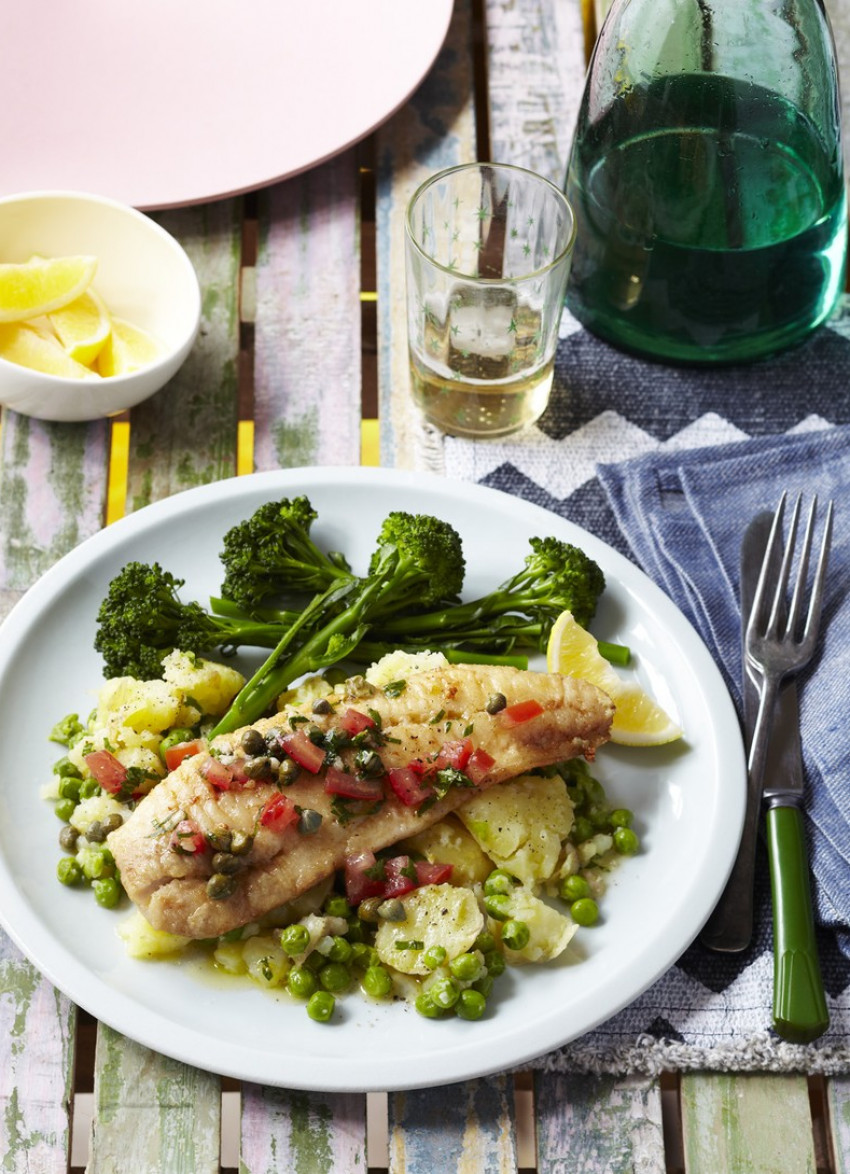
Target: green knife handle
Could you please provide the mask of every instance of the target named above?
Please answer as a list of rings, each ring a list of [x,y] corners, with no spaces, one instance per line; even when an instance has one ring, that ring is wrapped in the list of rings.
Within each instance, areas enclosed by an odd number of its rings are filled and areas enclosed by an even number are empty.
[[[796,805],[770,807],[766,814],[767,836],[773,904],[774,953],[774,1028],[783,1038],[795,1043],[809,1042],[821,1036],[829,1025],[829,1021],[816,946],[809,880],[809,872],[802,812]]]

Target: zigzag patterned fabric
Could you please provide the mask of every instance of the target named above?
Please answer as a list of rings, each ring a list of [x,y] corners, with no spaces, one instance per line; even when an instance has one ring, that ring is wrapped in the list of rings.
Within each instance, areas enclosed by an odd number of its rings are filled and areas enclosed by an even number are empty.
[[[802,346],[759,364],[701,369],[659,365],[612,349],[565,314],[556,362],[555,384],[549,408],[538,424],[521,435],[487,443],[446,438],[446,475],[500,489],[543,507],[588,530],[637,563],[668,592],[706,639],[738,705],[740,662],[688,607],[687,593],[675,590],[676,577],[654,547],[649,505],[639,494],[639,474],[677,467],[674,455],[724,445],[715,456],[736,460],[738,482],[730,484],[717,516],[730,511],[740,490],[740,510],[723,524],[736,527],[738,543],[758,492],[767,498],[759,508],[773,507],[792,472],[806,494],[819,478],[834,496],[844,493],[849,507],[835,525],[850,530],[850,427],[850,377],[850,300]],[[840,1073],[850,1069],[850,814],[848,809],[833,873],[827,860],[828,836],[816,851],[815,868],[825,883],[816,883],[820,956],[831,1017],[829,1032],[813,1045],[786,1044],[770,1028],[773,979],[771,909],[766,852],[759,846],[756,925],[752,946],[740,955],[716,954],[694,942],[666,974],[619,1014],[569,1046],[539,1059],[534,1066],[551,1070],[583,1070],[603,1073],[658,1072],[665,1068]],[[709,453],[680,492],[709,532],[712,528],[710,501],[713,453]],[[850,557],[845,539],[840,560],[834,545],[831,574],[841,603],[849,595]],[[840,656],[850,658],[850,632],[845,607],[829,638],[846,640]],[[796,437],[800,457],[789,457],[777,439],[788,432]],[[808,799],[818,767],[807,757]],[[830,466],[819,446],[833,444]],[[629,508],[622,505],[630,490],[636,497]],[[782,456],[768,458],[763,449],[778,449]]]

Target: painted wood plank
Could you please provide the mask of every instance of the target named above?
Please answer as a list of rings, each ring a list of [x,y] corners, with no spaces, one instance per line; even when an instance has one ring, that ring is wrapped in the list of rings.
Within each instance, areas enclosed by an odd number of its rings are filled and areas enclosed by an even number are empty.
[[[66,1171],[69,1159],[72,1085],[76,1028],[76,1008],[31,966],[6,935],[0,932],[0,1168],[9,1174],[28,1174],[35,1171],[47,1173]]]
[[[28,587],[59,558],[101,527],[104,513],[109,429],[105,420],[89,424],[60,424],[37,421],[4,409],[0,444],[0,619],[5,615]]]
[[[834,1174],[850,1174],[850,1077],[834,1077],[827,1080],[827,1099],[834,1168]]]
[[[500,0],[486,0],[489,119],[491,156],[496,161],[516,164],[542,174],[561,187],[564,182],[574,128],[583,87],[586,66],[584,25],[580,0],[517,0],[509,5]]]
[[[388,1097],[388,1174],[432,1174],[436,1171],[451,1171],[455,1174],[509,1174],[517,1169],[516,1126],[512,1078],[506,1074],[439,1088],[391,1093]]]
[[[242,1091],[240,1174],[276,1174],[280,1171],[296,1171],[300,1174],[366,1173],[366,1096],[361,1094],[318,1094],[244,1084]]]
[[[766,1074],[725,1075],[721,1074],[683,1074],[681,1081],[682,1125],[686,1172],[695,1174],[708,1169],[717,1174],[815,1174],[816,1162],[807,1084],[803,1075]]]
[[[202,289],[202,320],[200,336],[186,363],[167,386],[132,412],[127,505],[127,513],[178,491],[234,475],[236,466],[239,329],[239,270],[241,259],[241,200],[225,200],[213,204],[158,213],[154,218],[184,245],[196,269]]]
[[[255,271],[254,348],[254,466],[261,470],[302,465],[357,465],[360,458],[361,384],[360,248],[357,157],[353,149],[321,166],[260,193],[258,198],[259,240]]]
[[[404,108],[375,133],[379,378],[379,401],[381,464],[409,468],[443,469],[442,434],[422,421],[410,398],[404,291],[404,215],[409,199],[422,181],[437,170],[476,158],[471,9],[470,0],[457,0],[445,43],[431,72]]]
[[[599,1077],[583,1074],[537,1072],[533,1083],[538,1152],[537,1167],[540,1174],[619,1174],[622,1170],[635,1174],[662,1174],[666,1170],[661,1110],[661,1095],[658,1081],[644,1077]]]
[[[91,1150],[87,1174],[194,1174],[219,1174],[221,1097],[219,1077],[157,1055],[100,1023],[97,1036]]]

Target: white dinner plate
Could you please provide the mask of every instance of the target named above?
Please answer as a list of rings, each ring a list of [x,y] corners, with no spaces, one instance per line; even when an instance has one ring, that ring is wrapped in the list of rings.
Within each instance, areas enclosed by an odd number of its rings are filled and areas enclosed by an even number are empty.
[[[3,193],[63,189],[98,193],[147,210],[184,205],[249,191],[303,171],[331,157],[368,135],[407,101],[428,73],[446,37],[454,0],[324,0],[313,5],[284,0],[123,0],[117,4],[94,0],[29,0],[5,6],[0,51],[0,107],[14,114],[4,121]]]
[[[141,510],[91,537],[50,569],[22,599],[3,626],[0,642],[0,917],[11,936],[51,982],[94,1016],[149,1047],[209,1070],[260,1083],[318,1090],[377,1090],[429,1086],[515,1066],[585,1033],[633,1000],[669,967],[694,938],[709,914],[731,869],[743,821],[745,765],[737,718],[721,677],[698,635],[662,592],[628,561],[588,533],[548,512],[500,492],[448,479],[380,469],[305,468],[252,475],[193,489]],[[103,673],[93,646],[97,608],[111,578],[130,560],[157,561],[186,581],[185,596],[202,600],[220,588],[219,550],[224,532],[266,500],[306,493],[320,514],[313,533],[325,548],[345,550],[355,569],[364,569],[381,521],[391,509],[432,513],[451,522],[462,535],[468,567],[466,595],[482,594],[521,567],[532,535],[552,535],[582,546],[604,569],[608,585],[593,626],[596,635],[632,646],[637,676],[684,727],[685,739],[664,749],[601,748],[594,769],[611,799],[634,810],[643,851],[617,868],[604,897],[602,923],[579,932],[565,957],[549,965],[512,970],[497,982],[485,1019],[427,1021],[406,1004],[376,1005],[353,993],[341,1000],[333,1023],[315,1024],[300,1004],[243,982],[214,981],[192,966],[129,959],[115,930],[128,911],[100,909],[89,891],[66,889],[56,879],[58,820],[39,794],[61,749],[46,739],[51,725],[68,712],[88,713]]]

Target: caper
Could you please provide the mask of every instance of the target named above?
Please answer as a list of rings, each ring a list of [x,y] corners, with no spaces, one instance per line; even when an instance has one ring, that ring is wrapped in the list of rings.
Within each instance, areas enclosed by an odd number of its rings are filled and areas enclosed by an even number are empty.
[[[377,914],[380,919],[392,922],[398,922],[406,920],[406,913],[403,903],[397,898],[391,898],[382,902],[377,909]]]
[[[91,843],[102,843],[105,839],[107,834],[105,830],[102,822],[98,820],[94,820],[88,827],[85,832],[86,839]]]
[[[253,757],[263,755],[266,751],[266,741],[262,734],[257,730],[253,728],[249,728],[244,731],[241,737],[241,745],[246,755]]]
[[[323,820],[321,813],[312,809],[304,809],[300,812],[297,827],[298,832],[303,835],[310,835],[315,833],[321,825]]]
[[[286,786],[292,784],[297,778],[300,772],[298,764],[292,758],[286,758],[281,763],[280,769],[278,773],[278,781],[281,785]]]
[[[115,812],[107,816],[102,822],[102,827],[106,836],[107,836],[122,826],[124,821],[123,816],[119,813]]]
[[[207,834],[207,841],[214,852],[229,852],[232,844],[233,833],[225,825],[220,825]]]
[[[69,852],[75,852],[77,847],[77,843],[79,836],[77,829],[70,825],[64,825],[60,831],[59,836],[59,843],[62,848]]]
[[[248,777],[254,779],[267,778],[271,773],[270,759],[267,755],[261,754],[261,755],[244,759],[242,766],[245,773]]]
[[[236,881],[234,877],[215,872],[209,879],[206,888],[207,894],[211,900],[221,900],[229,898],[234,892],[236,888]]]
[[[491,715],[495,715],[506,707],[507,703],[507,699],[503,693],[497,692],[490,696],[485,706],[486,712]]]
[[[319,698],[312,704],[312,713],[316,715],[325,715],[329,714],[334,710],[330,702],[327,698]]]
[[[212,867],[214,873],[225,875],[231,875],[239,870],[241,866],[241,862],[238,857],[228,852],[216,852],[212,859]]]
[[[235,856],[243,856],[250,852],[254,843],[254,835],[238,831],[233,831],[229,852]]]
[[[371,923],[377,922],[379,915],[379,908],[384,903],[384,899],[380,897],[370,897],[361,901],[357,908],[359,918],[363,921]]]
[[[265,735],[264,742],[265,752],[271,755],[280,756],[282,745],[283,731],[276,727],[272,727]]]
[[[358,752],[355,757],[355,762],[358,773],[368,778],[375,778],[384,775],[384,766],[381,758],[375,750],[366,749]]]

